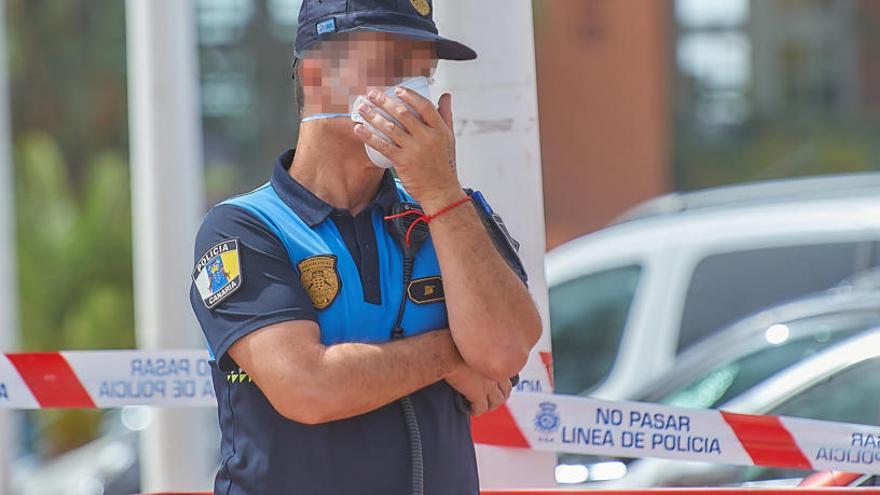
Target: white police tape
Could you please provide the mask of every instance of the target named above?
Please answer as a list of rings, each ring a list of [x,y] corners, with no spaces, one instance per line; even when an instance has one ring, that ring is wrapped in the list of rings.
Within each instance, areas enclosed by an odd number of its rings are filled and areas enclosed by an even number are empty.
[[[527,393],[512,395],[505,405],[473,422],[474,440],[480,443],[548,451],[638,458],[651,457],[741,465],[755,465],[820,470],[835,470],[880,474],[880,427],[784,417],[741,414],[715,410],[686,409],[646,403],[609,401],[573,396]]]
[[[474,442],[499,446],[549,451],[629,457],[650,457],[744,465],[757,465],[822,470],[827,469],[880,474],[880,427],[782,417],[737,414],[723,411],[688,409],[643,403],[606,401],[582,397],[523,392],[513,394],[505,405],[472,421]],[[121,351],[70,351],[39,353],[13,353],[0,356],[0,408],[28,409],[47,408],[105,408],[132,405],[167,406],[216,406],[210,362],[206,351]],[[224,378],[234,386],[256,386],[243,373],[231,373]]]
[[[70,351],[39,353],[9,353],[0,359],[0,408],[32,409],[58,407],[109,408],[130,405],[185,406],[216,406],[208,353],[200,350],[172,351],[115,351]]]

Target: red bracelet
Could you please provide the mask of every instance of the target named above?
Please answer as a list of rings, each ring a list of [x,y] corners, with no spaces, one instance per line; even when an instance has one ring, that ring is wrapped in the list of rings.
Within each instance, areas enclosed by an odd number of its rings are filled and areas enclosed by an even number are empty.
[[[417,210],[409,210],[395,215],[385,216],[384,219],[389,220],[413,214],[418,215],[418,217],[410,226],[407,230],[405,238],[405,242],[408,247],[410,244],[410,233],[418,222],[423,222],[427,224],[435,218],[471,200],[471,197],[468,195],[463,198],[452,203],[442,208],[435,213],[431,215],[426,214]]]
[[[424,215],[425,218],[424,222],[428,223],[435,218],[453,209],[458,206],[467,202],[472,198],[468,194],[465,197],[446,206],[435,213],[431,215]]]

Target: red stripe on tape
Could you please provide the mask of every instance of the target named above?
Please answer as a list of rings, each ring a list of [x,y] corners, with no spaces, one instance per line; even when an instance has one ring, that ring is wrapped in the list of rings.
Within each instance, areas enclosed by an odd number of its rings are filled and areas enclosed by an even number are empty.
[[[495,410],[473,418],[471,422],[473,439],[475,443],[509,447],[529,448],[530,446],[513,417],[507,405],[502,405]]]
[[[59,352],[35,353],[5,354],[15,367],[41,407],[49,407],[68,408],[73,407],[94,408],[95,404],[84,388],[66,360]]]
[[[740,414],[721,411],[722,416],[731,427],[746,451],[756,465],[782,467],[792,467],[810,470],[812,466],[795,442],[793,437],[777,417]]]
[[[552,352],[540,351],[539,355],[545,367],[549,380],[551,388],[555,388],[554,378],[553,363]]]

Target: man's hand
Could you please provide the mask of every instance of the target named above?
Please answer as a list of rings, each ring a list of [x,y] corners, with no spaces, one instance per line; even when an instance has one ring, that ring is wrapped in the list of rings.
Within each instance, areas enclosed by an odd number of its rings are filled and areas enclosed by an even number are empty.
[[[365,125],[357,124],[354,129],[355,134],[366,144],[380,152],[394,163],[398,176],[406,189],[424,209],[429,214],[455,201],[464,197],[456,172],[455,159],[455,143],[452,120],[451,95],[446,93],[441,96],[438,109],[430,101],[409,88],[398,87],[395,95],[418,112],[418,117],[405,105],[379,91],[373,90],[368,96],[372,104],[382,109],[402,124],[398,126],[365,103],[358,110],[365,119],[390,138],[389,142],[371,131]]]
[[[461,364],[456,370],[445,377],[447,383],[464,396],[469,401],[471,415],[476,416],[493,410],[506,402],[511,392],[512,386],[510,380],[499,382],[485,376],[475,371],[465,364]]]

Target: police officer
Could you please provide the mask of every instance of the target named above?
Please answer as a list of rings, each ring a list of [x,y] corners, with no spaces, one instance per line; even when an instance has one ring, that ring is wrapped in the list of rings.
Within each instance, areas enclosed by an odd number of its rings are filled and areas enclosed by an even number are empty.
[[[394,87],[404,79],[430,76],[438,58],[464,60],[477,57],[470,48],[437,35],[430,0],[304,0],[295,49],[295,76],[302,87],[301,127],[297,147],[278,156],[269,182],[256,190],[221,202],[207,213],[196,237],[191,302],[209,345],[222,436],[221,464],[215,479],[215,494],[477,494],[478,478],[469,418],[503,404],[541,330],[540,320],[524,283],[525,275],[505,228],[479,193],[463,189],[457,178],[450,94],[441,95],[438,107],[416,90]],[[375,151],[394,163],[399,180],[375,163]],[[370,95],[356,110],[361,124],[348,117],[354,95]]]

